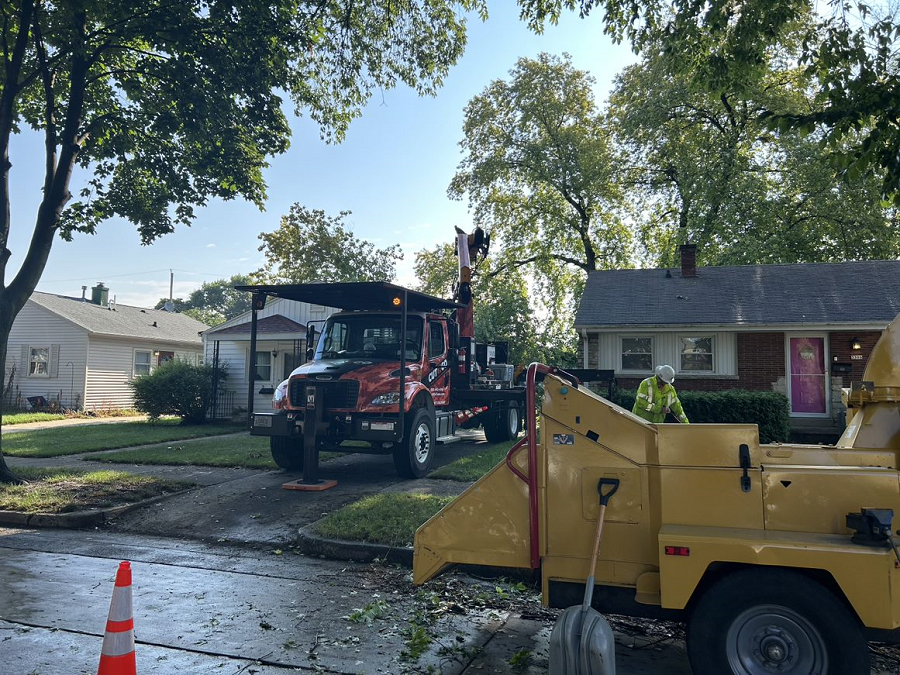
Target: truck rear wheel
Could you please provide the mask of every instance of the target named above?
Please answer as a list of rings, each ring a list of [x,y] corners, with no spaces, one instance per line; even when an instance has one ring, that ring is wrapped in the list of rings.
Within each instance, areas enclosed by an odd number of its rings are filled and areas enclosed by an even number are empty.
[[[509,401],[508,406],[501,406],[498,411],[489,411],[483,425],[486,438],[489,443],[499,443],[508,441],[516,438],[521,430],[522,426],[521,409],[516,401]]]
[[[825,587],[802,574],[780,569],[749,569],[730,574],[707,590],[693,610],[687,633],[687,650],[694,675],[721,675],[727,673],[738,675],[808,675],[812,673],[840,673],[844,675],[865,675],[870,672],[868,648],[862,625],[841,600]]]
[[[403,442],[395,447],[393,457],[396,470],[401,477],[408,478],[419,478],[425,476],[433,461],[435,442],[435,425],[434,416],[426,408],[419,408],[412,411],[406,416],[405,435]]]
[[[292,437],[272,436],[270,439],[270,448],[273,459],[280,468],[288,470],[302,470],[304,466],[304,460],[303,441],[302,437]]]

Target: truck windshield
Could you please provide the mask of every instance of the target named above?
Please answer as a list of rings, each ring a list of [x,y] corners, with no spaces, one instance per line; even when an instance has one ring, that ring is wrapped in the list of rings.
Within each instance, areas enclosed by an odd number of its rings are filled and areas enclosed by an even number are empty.
[[[315,359],[330,359],[350,357],[361,357],[373,359],[389,359],[398,360],[400,356],[400,317],[393,315],[362,314],[334,317],[328,320],[316,348]],[[405,359],[411,361],[418,361],[421,357],[423,322],[421,317],[408,316],[405,344]]]

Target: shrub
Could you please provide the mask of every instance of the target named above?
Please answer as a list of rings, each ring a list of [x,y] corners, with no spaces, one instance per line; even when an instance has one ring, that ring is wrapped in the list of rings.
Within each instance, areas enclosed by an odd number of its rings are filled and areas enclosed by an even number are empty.
[[[790,430],[789,409],[788,399],[783,395],[775,392],[736,390],[717,392],[685,391],[678,395],[687,416],[692,423],[717,423],[758,424],[761,443],[784,442],[788,440]],[[634,404],[636,391],[630,390],[616,390],[613,395],[612,401],[621,407],[631,410]]]
[[[164,364],[150,374],[140,376],[129,382],[134,394],[135,408],[155,419],[163,415],[173,415],[181,417],[184,423],[203,423],[211,400],[214,378],[218,377],[221,382],[225,377],[224,371],[219,370],[217,376],[215,369],[209,365],[194,365],[189,362],[175,359]]]

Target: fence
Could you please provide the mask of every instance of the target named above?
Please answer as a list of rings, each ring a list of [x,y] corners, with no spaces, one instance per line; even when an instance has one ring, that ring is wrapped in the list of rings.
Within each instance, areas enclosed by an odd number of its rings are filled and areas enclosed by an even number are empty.
[[[232,418],[234,411],[235,392],[219,389],[214,395],[207,412],[207,420],[229,420]]]

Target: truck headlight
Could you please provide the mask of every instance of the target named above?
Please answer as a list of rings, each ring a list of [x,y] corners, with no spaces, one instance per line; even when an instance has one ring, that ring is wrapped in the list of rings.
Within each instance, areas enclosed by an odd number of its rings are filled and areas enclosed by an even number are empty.
[[[392,392],[390,393],[382,394],[375,397],[372,401],[372,405],[389,405],[398,404],[400,400],[399,392]]]

